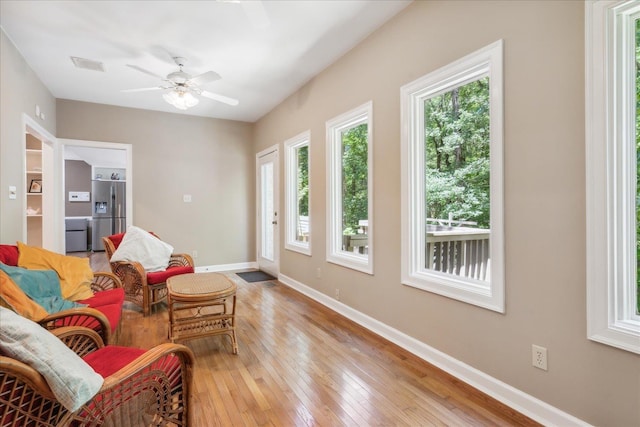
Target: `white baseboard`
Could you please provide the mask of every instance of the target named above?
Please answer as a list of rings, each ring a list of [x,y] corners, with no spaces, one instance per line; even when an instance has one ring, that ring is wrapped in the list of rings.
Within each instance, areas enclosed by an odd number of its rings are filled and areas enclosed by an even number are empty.
[[[247,262],[243,263],[225,264],[220,265],[206,266],[200,266],[195,268],[195,273],[210,272],[214,272],[227,271],[249,269],[257,269],[258,267],[257,262]]]
[[[497,379],[492,377],[481,371],[399,331],[326,295],[295,280],[280,273],[277,280],[309,297],[401,347],[430,363],[438,367],[510,407],[546,426],[591,426],[589,424]]]

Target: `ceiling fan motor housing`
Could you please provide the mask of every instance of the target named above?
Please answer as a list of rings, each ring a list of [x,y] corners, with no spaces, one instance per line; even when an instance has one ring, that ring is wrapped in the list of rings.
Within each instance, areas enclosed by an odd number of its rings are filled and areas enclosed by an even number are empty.
[[[190,75],[182,70],[187,60],[183,57],[173,57],[174,62],[178,65],[179,69],[178,71],[171,73],[167,76],[167,79],[177,84],[183,84],[192,77]]]

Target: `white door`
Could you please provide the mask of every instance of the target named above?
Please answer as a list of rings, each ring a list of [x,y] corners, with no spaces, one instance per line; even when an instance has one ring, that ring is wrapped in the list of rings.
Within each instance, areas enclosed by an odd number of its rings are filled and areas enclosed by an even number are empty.
[[[257,193],[257,262],[260,269],[277,277],[279,272],[279,230],[280,218],[278,214],[279,200],[278,194],[279,180],[278,146],[277,145],[258,153],[256,161]]]

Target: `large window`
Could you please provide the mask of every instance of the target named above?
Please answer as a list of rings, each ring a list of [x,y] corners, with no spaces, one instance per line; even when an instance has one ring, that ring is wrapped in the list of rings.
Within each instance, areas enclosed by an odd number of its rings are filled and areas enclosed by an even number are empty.
[[[327,257],[328,261],[367,273],[373,274],[373,258],[372,183],[372,163],[371,136],[372,102],[364,105],[331,120],[327,122],[327,185],[328,189],[327,214]]]
[[[311,249],[310,245],[311,237],[310,208],[309,156],[310,140],[310,131],[303,133],[285,141],[285,190],[286,236],[285,245],[287,249],[311,255]]]
[[[586,110],[587,258],[587,331],[590,339],[638,353],[640,353],[640,249],[638,167],[640,161],[638,109],[640,102],[639,76],[638,71],[640,64],[639,33],[640,4],[636,1],[588,1],[586,5],[586,50]]]
[[[403,134],[402,139],[402,206],[403,210],[402,239],[402,280],[405,284],[504,313],[503,219],[502,134],[502,41],[491,45],[408,84],[401,89]]]

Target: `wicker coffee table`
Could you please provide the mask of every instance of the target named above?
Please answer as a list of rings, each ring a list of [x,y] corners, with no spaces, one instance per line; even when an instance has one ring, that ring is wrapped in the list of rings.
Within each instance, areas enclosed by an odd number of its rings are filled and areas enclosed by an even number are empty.
[[[235,326],[236,284],[224,275],[217,273],[190,273],[171,277],[167,281],[169,317],[169,338],[172,342],[194,338],[224,334],[229,336],[231,340],[234,354],[238,354]]]

